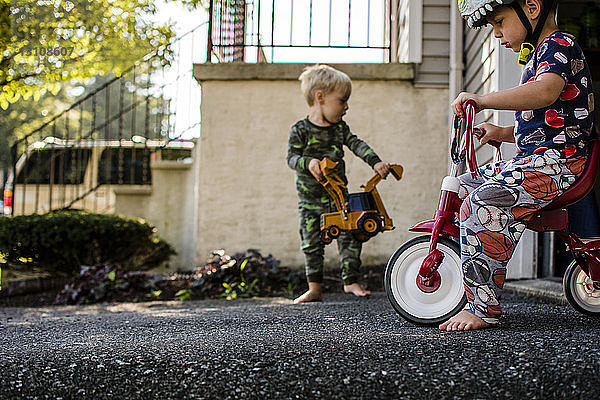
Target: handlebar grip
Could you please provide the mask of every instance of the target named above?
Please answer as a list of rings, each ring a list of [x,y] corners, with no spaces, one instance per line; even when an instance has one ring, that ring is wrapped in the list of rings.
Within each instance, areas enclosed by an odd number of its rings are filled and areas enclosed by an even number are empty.
[[[485,129],[481,128],[474,128],[473,130],[473,134],[480,140],[486,133]],[[501,144],[502,143],[494,140],[490,140],[485,144],[488,144],[494,147],[499,148]]]
[[[488,141],[487,144],[492,145],[494,147],[499,148],[501,146],[501,142],[496,141],[492,140],[490,141]]]
[[[462,104],[462,108],[465,113],[466,111],[466,107],[470,105],[471,106],[475,109],[477,108],[476,105],[475,101],[471,99],[469,99]]]

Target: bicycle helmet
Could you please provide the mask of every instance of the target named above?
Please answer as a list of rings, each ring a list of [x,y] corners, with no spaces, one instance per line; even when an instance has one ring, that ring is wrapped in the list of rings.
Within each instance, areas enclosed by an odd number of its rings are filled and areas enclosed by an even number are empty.
[[[558,0],[546,0],[542,1],[543,5],[539,20],[545,22],[537,24],[534,31],[530,22],[520,4],[518,0],[458,0],[458,5],[460,13],[466,20],[469,27],[474,28],[479,28],[487,24],[486,15],[494,11],[495,8],[502,5],[509,5],[514,9],[527,32],[526,40],[521,44],[521,48],[518,60],[519,64],[524,65],[531,53],[535,50],[535,45],[540,35],[546,20],[550,12]]]

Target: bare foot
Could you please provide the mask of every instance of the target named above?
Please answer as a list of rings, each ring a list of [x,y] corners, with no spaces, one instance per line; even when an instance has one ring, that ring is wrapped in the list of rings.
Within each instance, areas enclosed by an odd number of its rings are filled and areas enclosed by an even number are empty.
[[[292,303],[297,304],[309,302],[313,302],[322,301],[322,293],[321,284],[313,282],[308,282],[309,290],[294,300]]]
[[[490,327],[491,325],[487,323],[469,311],[463,310],[449,319],[449,320],[439,325],[439,329],[449,331],[468,330],[481,329]]]
[[[344,285],[344,292],[349,294],[353,294],[358,297],[365,297],[371,295],[371,292],[363,288],[360,284],[356,283],[349,285]]]

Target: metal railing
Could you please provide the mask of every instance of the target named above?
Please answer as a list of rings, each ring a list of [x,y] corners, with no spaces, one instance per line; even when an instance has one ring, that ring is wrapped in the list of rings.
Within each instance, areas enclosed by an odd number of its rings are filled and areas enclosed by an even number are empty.
[[[209,33],[207,51],[207,61],[212,62],[336,62],[347,60],[353,62],[392,62],[391,36],[392,24],[391,18],[393,1],[387,0],[210,0]]]
[[[7,185],[13,190],[11,214],[34,213],[72,207],[110,213],[114,208],[113,185],[147,185],[151,183],[150,159],[157,159],[174,140],[200,137],[200,87],[193,77],[193,63],[209,62],[391,62],[392,0],[210,0],[208,20],[173,41],[168,48],[161,48],[137,62],[119,76],[107,78],[99,77],[93,89],[65,110],[19,140],[12,147],[13,167]],[[89,162],[97,162],[98,166],[90,168]],[[203,37],[208,26],[208,39]]]
[[[98,212],[114,212],[114,194],[110,187],[114,185],[147,185],[151,183],[150,161],[166,158],[185,158],[193,144],[188,139],[200,137],[200,89],[193,77],[193,63],[201,61],[205,54],[197,48],[208,22],[206,21],[171,42],[168,48],[161,48],[141,59],[117,77],[97,77],[95,87],[65,110],[51,118],[38,128],[21,138],[12,145],[13,166],[7,184],[12,191],[12,215],[35,213],[67,208],[81,208]]]

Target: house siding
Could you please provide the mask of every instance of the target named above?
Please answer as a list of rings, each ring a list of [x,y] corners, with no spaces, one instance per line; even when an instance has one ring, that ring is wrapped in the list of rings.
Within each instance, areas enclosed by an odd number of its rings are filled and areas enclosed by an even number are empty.
[[[398,12],[400,25],[398,33],[398,57],[401,62],[415,62],[415,87],[448,87],[449,81],[450,17],[450,0],[422,0],[421,21],[415,21],[416,16],[408,17],[409,9],[416,4],[409,0],[399,0],[398,5]],[[420,55],[411,54],[411,30],[416,28],[410,26],[410,22],[421,24]]]
[[[416,66],[415,73],[415,85],[419,86],[442,87],[447,87],[449,83],[449,60],[450,38],[450,0],[423,0],[423,25],[422,48],[422,62]]]

